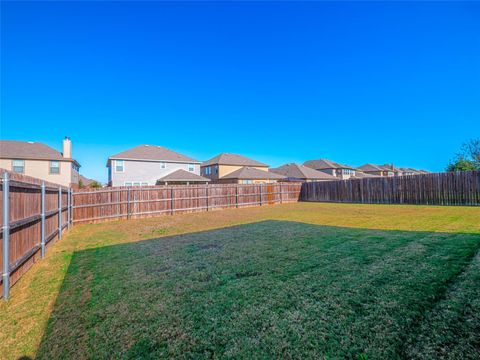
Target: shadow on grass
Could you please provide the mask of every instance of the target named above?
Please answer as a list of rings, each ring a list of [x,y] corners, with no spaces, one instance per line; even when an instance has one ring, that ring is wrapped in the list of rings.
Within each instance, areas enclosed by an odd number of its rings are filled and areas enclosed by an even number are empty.
[[[480,235],[355,229],[332,227],[285,221],[264,221],[239,226],[80,251],[74,254],[38,352],[38,358],[204,358],[219,357],[248,358],[432,358],[454,354],[461,358],[478,357],[480,335],[471,332],[480,328],[478,315],[466,313],[467,308],[474,311],[479,304],[470,297],[478,295],[480,266],[477,255],[480,244]]]

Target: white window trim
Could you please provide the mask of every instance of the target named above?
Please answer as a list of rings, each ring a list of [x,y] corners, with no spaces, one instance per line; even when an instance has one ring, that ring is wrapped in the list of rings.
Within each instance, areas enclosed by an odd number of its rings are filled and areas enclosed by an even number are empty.
[[[25,160],[21,159],[13,159],[12,162],[12,171],[16,173],[24,174],[25,172]],[[23,163],[22,168],[22,172],[18,172],[14,171],[14,167],[20,167],[18,166],[14,166],[14,162],[16,161],[19,161]]]
[[[191,163],[187,164],[187,171],[192,172],[196,171],[195,170],[195,164]],[[193,170],[190,170],[191,169]]]
[[[50,160],[49,163],[49,174],[52,175],[60,175],[61,173],[61,165],[60,161],[54,160]],[[54,162],[58,163],[58,173],[55,173],[51,171],[52,169],[52,162]]]
[[[123,160],[113,160],[113,169],[115,173],[124,173],[125,171],[125,161]],[[117,161],[121,161],[122,163],[122,171],[118,171],[117,168]]]

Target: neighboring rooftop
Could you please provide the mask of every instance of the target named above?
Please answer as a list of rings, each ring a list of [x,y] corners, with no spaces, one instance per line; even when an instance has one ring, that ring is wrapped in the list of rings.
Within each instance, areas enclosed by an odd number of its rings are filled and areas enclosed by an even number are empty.
[[[359,167],[358,168],[358,169],[365,172],[366,171],[372,172],[373,171],[377,172],[380,171],[385,171],[385,169],[377,165],[371,164],[365,164]]]
[[[38,142],[7,140],[0,140],[0,158],[9,159],[19,159],[42,160],[61,160],[74,162],[78,164],[74,159],[63,157],[62,153],[45,144]]]
[[[191,158],[161,146],[151,145],[141,145],[109,157],[109,160],[113,159],[124,160],[137,160],[158,161],[194,163],[200,163],[200,161]]]
[[[236,154],[222,153],[202,163],[202,166],[214,165],[215,164],[224,165],[243,166],[264,167],[268,167],[268,165],[246,157]]]
[[[277,168],[272,168],[268,171],[278,174],[282,175],[288,178],[296,179],[300,179],[327,180],[338,180],[338,178],[324,172],[316,170],[306,166],[293,163],[289,163],[284,165]]]
[[[280,180],[286,177],[272,172],[261,170],[251,167],[246,166],[239,169],[222,177],[221,179],[242,179],[251,180],[272,179],[276,179]]]
[[[209,179],[195,174],[195,173],[181,169],[179,169],[159,179],[158,180],[158,181],[163,182],[208,182],[211,180]]]
[[[319,159],[317,160],[313,160],[305,161],[303,165],[317,170],[326,169],[346,169],[355,170],[354,168],[347,165],[342,164],[338,163],[325,159]]]

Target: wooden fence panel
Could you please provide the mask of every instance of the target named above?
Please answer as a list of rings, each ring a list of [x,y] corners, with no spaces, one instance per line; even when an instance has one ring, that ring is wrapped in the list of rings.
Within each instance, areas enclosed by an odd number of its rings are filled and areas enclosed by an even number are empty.
[[[278,183],[276,184],[252,184],[248,185],[238,184],[188,185],[133,187],[116,187],[93,190],[79,190],[73,194],[73,223],[87,223],[98,222],[115,219],[147,217],[160,215],[213,210],[249,206],[255,206],[285,202],[298,201],[300,195],[301,183]]]
[[[301,201],[341,202],[354,203],[395,204],[455,205],[480,205],[480,171],[470,171],[468,172],[458,172],[436,173],[396,177],[382,177],[321,182],[303,183],[301,193]]]
[[[4,265],[3,258],[3,247],[5,240],[5,232],[3,220],[4,209],[6,205],[3,201],[3,194],[5,190],[4,181],[4,174],[8,173],[8,202],[9,206],[8,217],[8,246],[9,250],[8,257],[8,279],[11,286],[26,272],[41,255],[41,232],[42,220],[41,216],[42,194],[42,183],[45,183],[45,237],[46,243],[58,239],[59,227],[59,215],[62,216],[62,230],[68,226],[68,189],[49,182],[0,169],[1,184],[0,195],[2,199],[2,205],[0,209],[0,223],[2,227],[0,253],[0,268],[3,274]],[[62,192],[62,208],[61,215],[59,213],[59,187]],[[3,294],[3,277],[0,281],[0,288]]]

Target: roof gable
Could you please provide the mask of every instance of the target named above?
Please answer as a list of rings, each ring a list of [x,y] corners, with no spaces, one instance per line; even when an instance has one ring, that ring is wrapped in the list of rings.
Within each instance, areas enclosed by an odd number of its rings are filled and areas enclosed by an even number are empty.
[[[320,159],[316,160],[313,160],[305,161],[303,165],[313,169],[319,170],[324,169],[347,169],[354,170],[354,168],[350,167],[350,166],[338,163],[325,159]]]
[[[246,157],[241,155],[235,154],[226,153],[222,153],[202,163],[202,166],[215,165],[213,164],[223,165],[250,166],[257,167],[255,166],[262,167],[268,167],[268,165]]]
[[[287,177],[287,178],[306,179],[338,180],[335,176],[310,168],[306,166],[293,163],[289,163],[291,164],[286,164],[277,168],[270,169],[270,171]]]
[[[141,145],[109,157],[109,159],[128,160],[135,160],[158,161],[183,162],[187,162],[200,163],[199,161],[186,156],[161,146],[151,145]]]
[[[200,176],[192,172],[181,169],[179,169],[175,171],[157,180],[160,181],[182,181],[203,182],[208,182],[211,180],[210,179]]]
[[[64,158],[60,152],[56,150],[45,144],[37,142],[29,142],[10,140],[0,140],[0,158],[13,159],[29,159],[50,160],[54,160],[75,161],[69,158]]]
[[[243,167],[230,173],[222,177],[221,179],[246,179],[250,180],[271,179],[284,179],[285,177],[281,175],[267,171],[261,170],[251,167]]]

